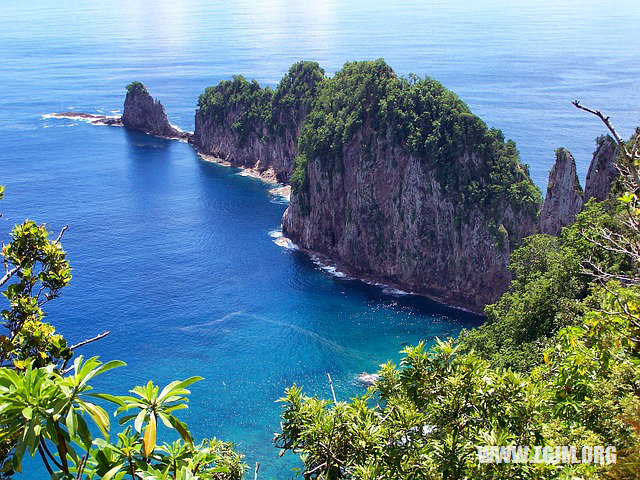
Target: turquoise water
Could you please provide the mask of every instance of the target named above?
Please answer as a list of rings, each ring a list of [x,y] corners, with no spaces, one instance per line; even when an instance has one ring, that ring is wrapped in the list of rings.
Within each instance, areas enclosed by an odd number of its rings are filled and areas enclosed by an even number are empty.
[[[138,78],[164,103],[173,123],[190,131],[197,95],[207,86],[238,72],[273,86],[295,60],[316,59],[331,74],[347,60],[383,57],[400,73],[430,74],[458,93],[477,114],[515,139],[537,185],[544,186],[555,148],[562,145],[572,150],[584,179],[595,137],[603,132],[598,122],[570,106],[574,98],[606,109],[625,136],[639,122],[640,39],[637,28],[640,15],[634,2],[558,1],[478,1],[454,2],[232,2],[155,2],[146,6],[141,2],[3,2],[0,20],[0,183],[6,184],[8,196],[0,205],[2,239],[13,224],[28,216],[56,228],[71,225],[63,241],[74,268],[74,281],[62,298],[50,304],[50,319],[73,343],[108,329],[111,336],[84,349],[84,354],[126,360],[128,368],[104,378],[99,386],[121,392],[150,378],[159,383],[198,374],[207,379],[195,385],[191,408],[185,415],[196,437],[215,436],[237,442],[251,464],[261,460],[261,478],[287,478],[294,460],[279,459],[270,441],[278,425],[278,408],[273,402],[294,381],[321,395],[330,396],[326,373],[331,373],[341,399],[362,391],[353,378],[392,357],[405,345],[455,334],[464,326],[476,325],[479,319],[415,297],[394,295],[380,288],[332,276],[303,255],[276,245],[272,237],[286,206],[268,194],[269,187],[259,181],[237,175],[237,171],[201,161],[187,144],[146,137],[120,128],[99,127],[67,120],[42,119],[44,113],[71,110],[108,114],[121,108],[125,83]],[[23,478],[41,478],[42,472],[31,463]]]

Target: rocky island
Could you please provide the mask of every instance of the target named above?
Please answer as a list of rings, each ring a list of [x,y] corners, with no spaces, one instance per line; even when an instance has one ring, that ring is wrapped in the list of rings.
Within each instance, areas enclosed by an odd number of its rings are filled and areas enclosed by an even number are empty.
[[[359,278],[387,284],[479,313],[508,289],[511,278],[508,268],[510,253],[529,235],[539,232],[555,235],[572,222],[590,198],[606,199],[617,174],[617,144],[609,137],[599,138],[583,191],[578,181],[574,158],[564,148],[557,151],[544,202],[513,142],[505,139],[501,131],[488,127],[453,93],[431,78],[399,77],[382,59],[348,63],[331,78],[314,62],[296,62],[274,90],[238,75],[207,89],[199,96],[193,135],[170,125],[163,104],[153,99],[140,81],[128,85],[122,118],[65,112],[56,116],[82,116],[93,123],[120,125],[156,136],[186,140],[202,154],[225,164],[248,169],[265,178],[292,185],[291,204],[283,216],[282,232],[299,247],[337,265],[341,269]]]
[[[191,135],[181,131],[169,123],[164,106],[159,100],[154,100],[148,92],[145,86],[139,82],[135,81],[127,86],[127,94],[125,100],[123,114],[121,118],[122,125],[128,128],[141,131],[151,135],[169,138],[188,139]]]
[[[293,65],[275,89],[263,88],[255,81],[249,81],[241,76],[234,76],[232,80],[220,82],[217,86],[209,87],[200,95],[195,116],[195,129],[191,142],[201,153],[214,156],[237,166],[253,169],[262,173],[268,172],[279,181],[287,183],[291,176],[296,155],[298,140],[303,125],[321,85],[326,79],[324,72],[316,62],[300,62]]]

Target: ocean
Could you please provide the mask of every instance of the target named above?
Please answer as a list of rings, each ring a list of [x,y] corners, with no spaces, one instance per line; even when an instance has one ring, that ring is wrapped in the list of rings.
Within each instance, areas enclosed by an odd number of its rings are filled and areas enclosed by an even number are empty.
[[[270,186],[230,168],[202,161],[186,143],[153,138],[117,127],[93,126],[77,120],[42,118],[49,113],[69,110],[111,115],[120,113],[127,83],[139,79],[165,106],[171,122],[190,131],[198,95],[207,87],[238,73],[273,87],[296,60],[316,60],[331,75],[346,61],[383,58],[400,74],[430,75],[458,94],[485,121],[515,140],[536,184],[544,191],[556,148],[563,145],[573,153],[583,182],[602,124],[570,104],[575,98],[606,111],[625,138],[640,121],[640,12],[635,1],[558,0],[484,1],[244,1],[221,2],[131,1],[95,2],[2,2],[0,21],[0,183],[7,186],[7,197],[0,204],[0,238],[6,241],[11,227],[28,217],[48,224],[55,232],[69,224],[63,243],[74,269],[72,285],[47,306],[48,320],[73,343],[109,330],[109,337],[83,348],[83,355],[124,360],[129,366],[104,375],[95,386],[119,394],[150,379],[160,384],[198,374],[206,379],[194,385],[190,408],[183,416],[196,438],[213,436],[235,442],[251,466],[260,461],[260,479],[292,477],[296,458],[280,457],[270,441],[280,422],[277,400],[293,382],[312,394],[330,397],[327,372],[333,377],[338,398],[346,399],[365,391],[356,381],[357,373],[373,372],[387,360],[399,361],[404,346],[451,336],[481,323],[481,318],[424,299],[342,277],[304,254],[275,244],[285,203],[269,193]],[[38,462],[27,462],[23,479],[44,477]]]

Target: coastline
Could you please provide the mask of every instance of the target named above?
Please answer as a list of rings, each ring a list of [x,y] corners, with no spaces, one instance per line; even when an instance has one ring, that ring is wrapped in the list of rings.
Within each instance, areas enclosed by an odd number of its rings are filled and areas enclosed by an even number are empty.
[[[477,307],[460,302],[453,302],[430,292],[422,291],[416,291],[407,286],[384,277],[354,272],[349,267],[342,263],[334,260],[321,253],[300,246],[287,236],[281,230],[281,236],[275,239],[274,243],[284,248],[295,250],[306,254],[321,269],[338,278],[359,281],[374,286],[381,287],[386,294],[398,296],[411,295],[426,298],[434,302],[447,307],[482,317],[484,317],[483,311]]]
[[[41,115],[41,119],[67,119],[83,121],[90,124],[100,126],[125,127],[119,115],[114,115],[110,116],[98,114],[92,114],[80,112],[57,112]],[[170,124],[171,128],[176,132],[176,135],[160,135],[154,134],[141,130],[134,130],[154,137],[180,141],[188,143],[192,135],[192,132],[185,132],[175,125]]]
[[[281,235],[274,238],[274,243],[281,247],[295,250],[305,253],[321,269],[338,278],[360,281],[367,284],[389,290],[389,295],[412,295],[424,297],[444,306],[483,317],[483,311],[477,307],[460,302],[453,302],[429,291],[415,291],[408,286],[381,276],[355,272],[343,263],[336,261],[321,253],[300,246],[280,231]],[[236,165],[229,161],[209,154],[204,153],[189,141],[192,133],[184,132],[172,125],[182,135],[176,136],[167,136],[157,135],[142,131],[142,133],[155,137],[186,142],[191,144],[199,157],[204,161],[214,163],[226,167],[232,167],[240,170],[239,175],[253,178],[274,186],[269,191],[269,195],[278,196],[289,202],[291,193],[291,187],[278,181],[272,168],[261,171],[255,167]],[[42,118],[62,118],[84,121],[93,125],[124,127],[119,116],[110,116],[77,112],[62,112],[42,115]]]
[[[291,192],[291,188],[288,184],[283,184],[277,180],[274,170],[270,167],[269,169],[261,171],[254,167],[249,167],[236,165],[229,161],[213,155],[207,154],[202,152],[194,146],[197,154],[203,161],[214,163],[226,167],[232,167],[240,170],[239,175],[256,179],[273,186],[269,191],[269,195],[278,196],[289,202],[290,198]]]

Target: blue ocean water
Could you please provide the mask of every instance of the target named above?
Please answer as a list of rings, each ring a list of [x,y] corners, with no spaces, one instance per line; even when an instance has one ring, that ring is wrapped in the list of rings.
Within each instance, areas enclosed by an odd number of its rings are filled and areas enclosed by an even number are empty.
[[[48,310],[51,322],[73,342],[110,330],[109,338],[85,348],[84,354],[125,360],[129,365],[118,374],[105,375],[98,386],[122,393],[149,378],[160,384],[197,374],[206,378],[194,386],[191,407],[184,415],[196,437],[215,436],[237,442],[251,464],[261,460],[261,478],[287,478],[294,463],[290,458],[279,459],[270,441],[279,421],[276,400],[293,381],[322,396],[330,396],[326,373],[333,375],[338,396],[343,399],[362,391],[353,379],[358,372],[371,371],[388,359],[398,359],[402,346],[453,334],[480,321],[476,318],[415,297],[394,295],[380,288],[334,277],[318,268],[307,256],[275,245],[272,235],[286,206],[269,195],[267,184],[238,175],[236,170],[204,162],[184,143],[151,138],[119,128],[99,127],[68,120],[42,119],[43,114],[69,110],[110,114],[122,108],[125,84],[136,79],[144,82],[152,94],[163,101],[172,122],[191,131],[197,96],[205,87],[238,73],[273,86],[295,60],[315,59],[331,74],[348,60],[384,57],[399,73],[430,74],[458,93],[474,112],[515,140],[537,184],[543,188],[558,145],[571,149],[583,180],[597,134],[605,133],[596,120],[570,106],[573,99],[605,109],[626,137],[640,121],[640,35],[637,29],[640,13],[634,0],[599,2],[594,0],[448,1],[242,1],[223,2],[129,1],[99,2],[0,2],[0,184],[7,184],[7,197],[1,204],[0,235],[3,240],[13,224],[27,217],[46,222],[55,230],[71,225],[63,240],[74,268],[74,282]],[[42,471],[31,462],[23,478],[42,478]]]

